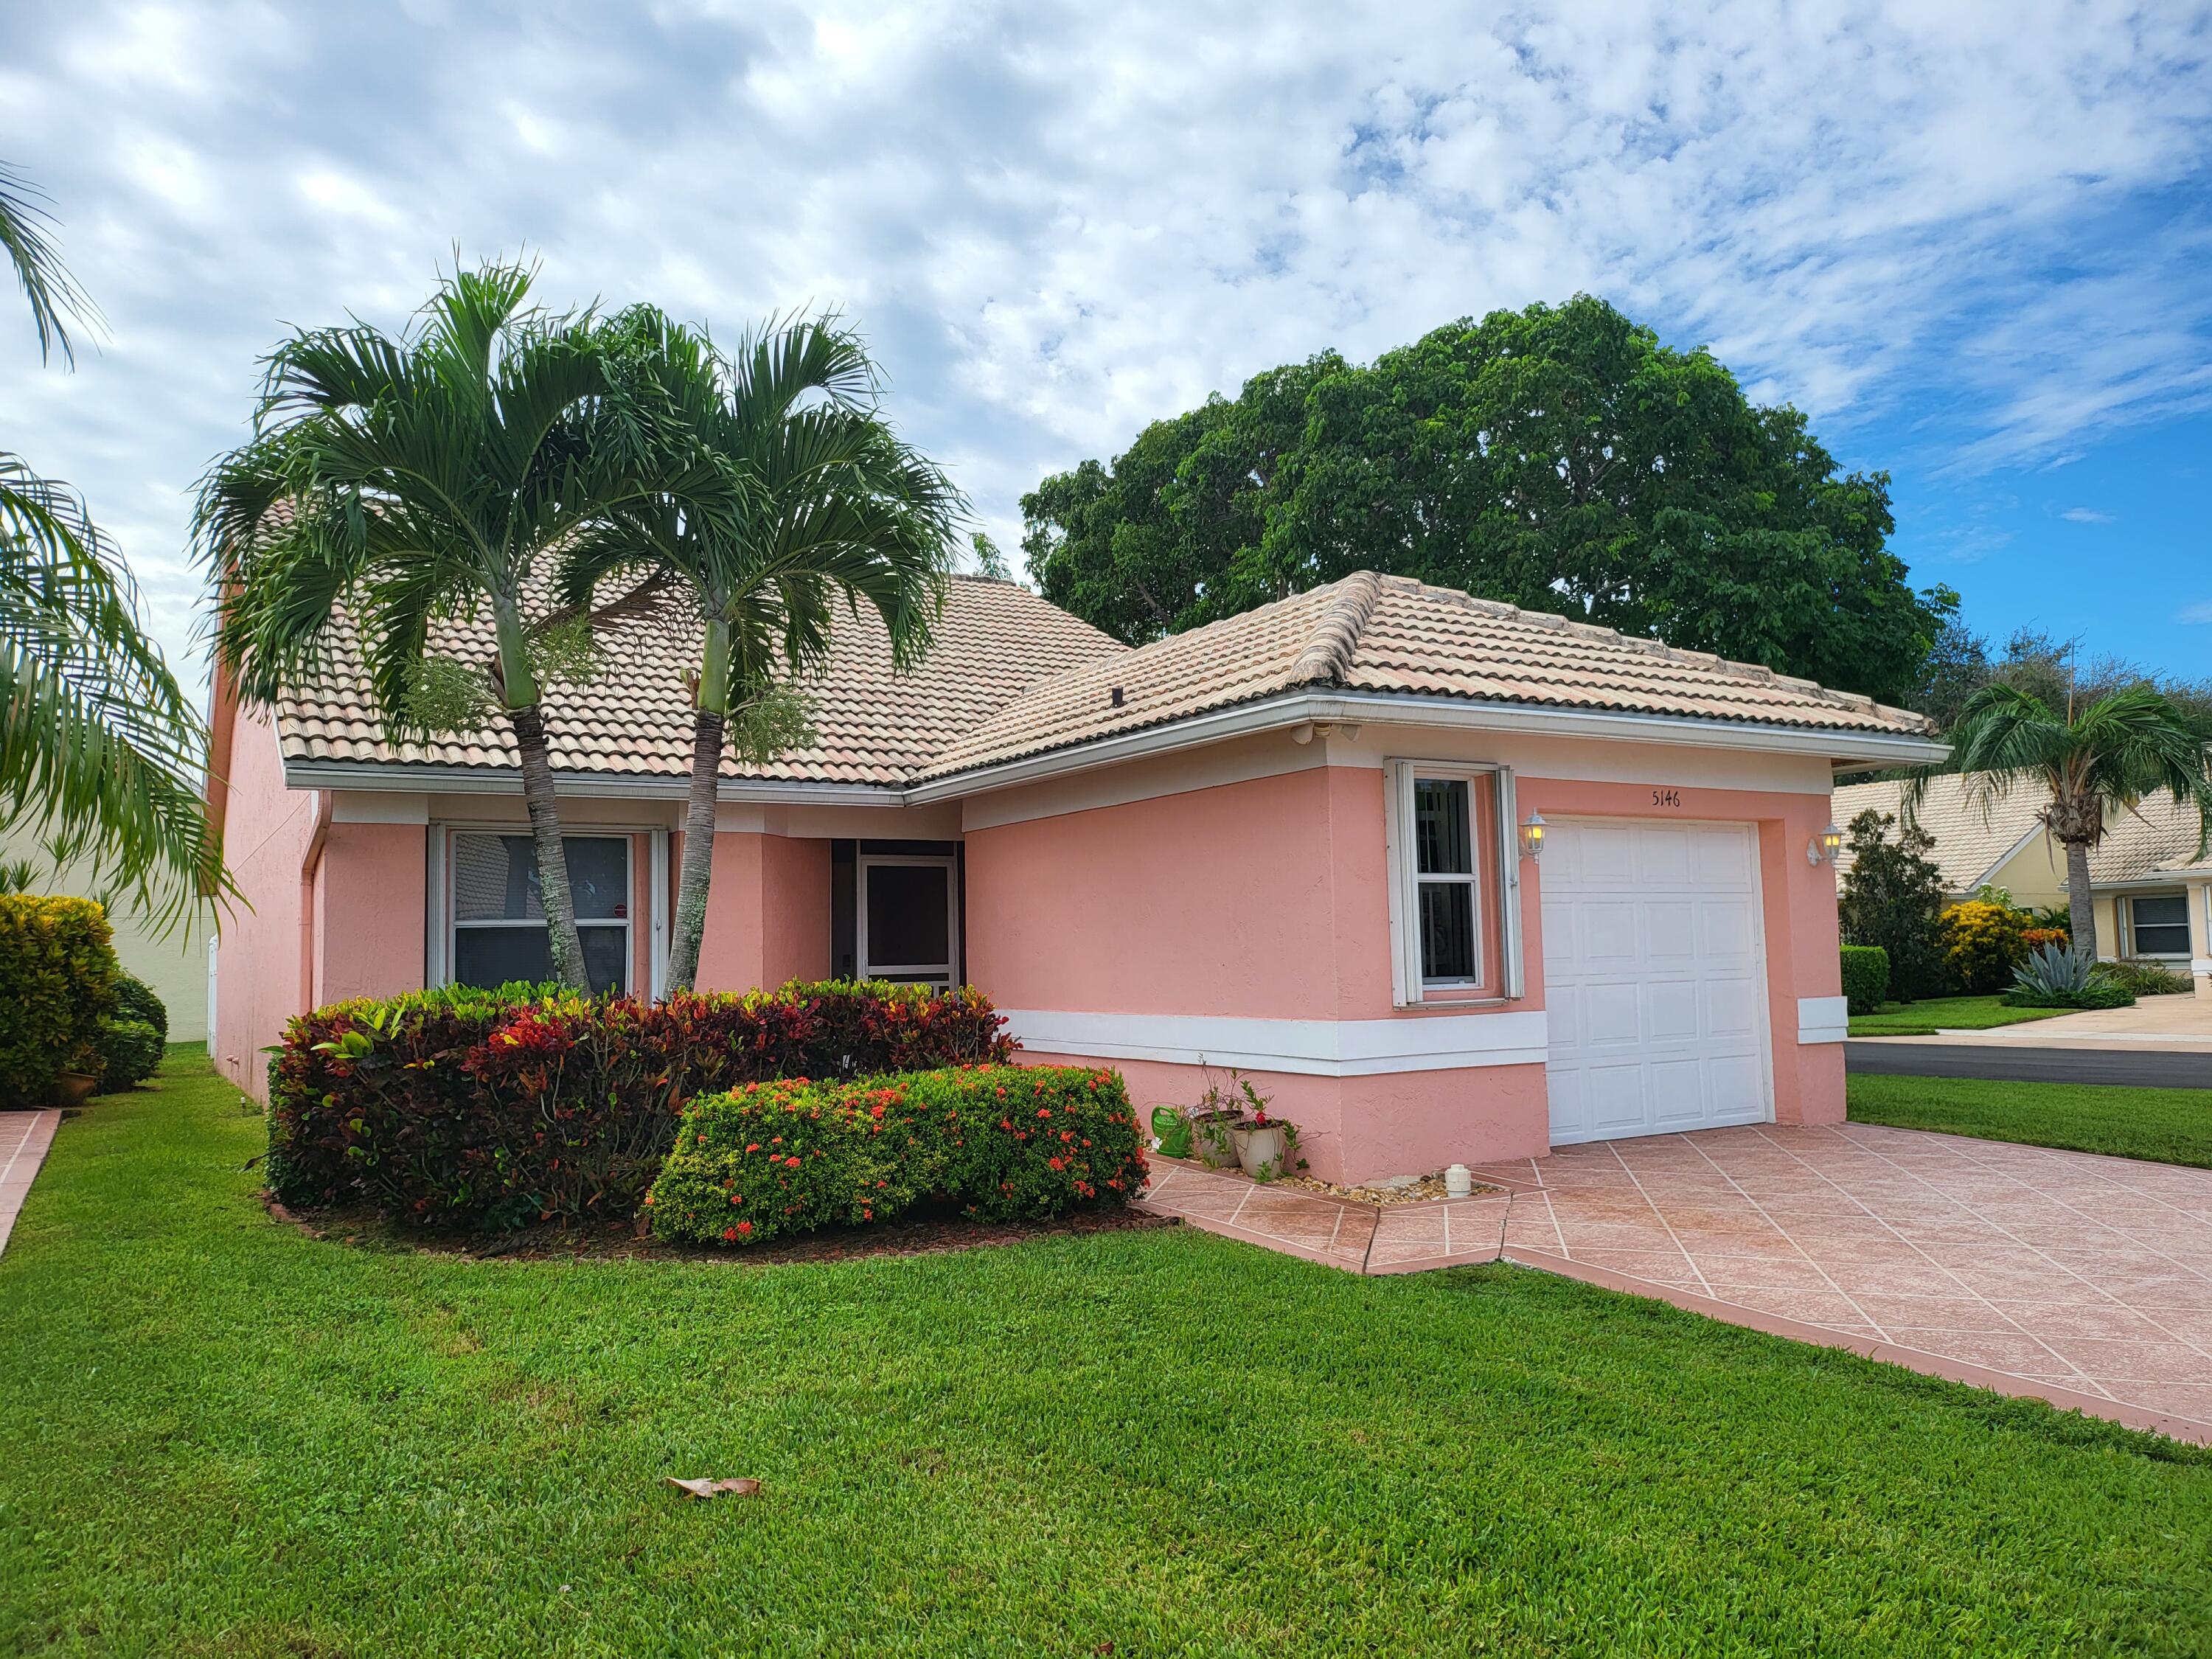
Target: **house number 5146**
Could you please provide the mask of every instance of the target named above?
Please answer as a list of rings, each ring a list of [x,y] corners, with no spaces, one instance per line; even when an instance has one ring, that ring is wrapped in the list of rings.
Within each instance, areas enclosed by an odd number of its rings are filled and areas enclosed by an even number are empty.
[[[1652,806],[1658,807],[1678,808],[1681,805],[1681,793],[1679,789],[1654,787],[1650,792]]]

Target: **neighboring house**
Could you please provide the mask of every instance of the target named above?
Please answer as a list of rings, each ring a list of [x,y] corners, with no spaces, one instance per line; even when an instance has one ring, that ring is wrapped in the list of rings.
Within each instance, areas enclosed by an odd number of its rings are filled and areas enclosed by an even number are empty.
[[[2090,853],[2089,869],[2100,954],[2108,957],[2158,961],[2192,973],[2198,994],[2212,998],[2212,858],[2197,858],[2201,824],[2197,810],[2163,791],[2108,821],[2106,836]],[[2017,788],[1985,811],[1966,799],[1963,778],[1950,775],[1932,780],[1918,813],[1919,822],[1936,839],[1934,854],[1950,896],[1965,899],[1985,884],[2002,888],[2023,908],[2059,907],[2068,903],[2064,851],[2041,821],[2042,799],[2030,787]],[[1891,781],[1850,785],[1835,792],[1837,822],[1844,826],[1863,809],[1896,814],[1903,786]],[[1846,873],[1850,865],[1847,853],[1838,864]]]
[[[210,914],[203,908],[187,922],[164,934],[126,900],[107,912],[118,957],[125,969],[147,983],[163,1001],[168,1014],[168,1038],[173,1042],[200,1042],[209,1035],[214,926]],[[57,866],[38,827],[24,825],[0,831],[0,862],[30,861],[37,872],[30,891],[99,899],[104,888],[96,864],[84,860]]]
[[[1205,1066],[1240,1068],[1301,1128],[1316,1173],[1352,1180],[1545,1152],[1556,1144],[1747,1121],[1837,1122],[1845,1110],[1834,873],[1820,859],[1834,768],[1923,763],[1942,756],[1921,718],[1770,672],[1365,572],[1250,613],[1132,651],[1009,582],[957,580],[938,647],[918,672],[898,678],[872,616],[845,622],[816,699],[818,747],[723,775],[702,985],[733,988],[836,973],[978,985],[1006,1012],[1030,1058],[1111,1062],[1145,1103],[1197,1099]],[[503,733],[392,746],[357,679],[344,673],[265,710],[243,707],[218,683],[214,806],[248,898],[221,945],[218,1064],[252,1091],[285,1018],[313,1002],[544,971],[547,958],[518,782]],[[696,629],[674,609],[617,630],[600,684],[554,693],[547,711],[586,941],[599,982],[646,994],[662,986],[690,734],[683,680]],[[1548,832],[1532,857],[1528,825],[1539,813]]]

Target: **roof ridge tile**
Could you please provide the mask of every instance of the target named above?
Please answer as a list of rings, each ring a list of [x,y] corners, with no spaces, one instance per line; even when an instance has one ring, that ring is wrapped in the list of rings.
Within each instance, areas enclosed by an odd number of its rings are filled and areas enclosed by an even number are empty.
[[[1309,639],[1292,665],[1287,678],[1291,684],[1341,684],[1351,665],[1352,657],[1379,599],[1382,579],[1372,570],[1359,570],[1341,580],[1316,622]]]

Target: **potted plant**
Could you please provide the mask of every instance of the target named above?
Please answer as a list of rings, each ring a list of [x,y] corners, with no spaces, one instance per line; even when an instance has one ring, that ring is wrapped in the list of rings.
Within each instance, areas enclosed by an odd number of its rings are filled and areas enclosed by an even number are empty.
[[[1240,1162],[1235,1139],[1237,1115],[1234,1111],[1202,1109],[1191,1114],[1190,1123],[1194,1152],[1202,1164],[1212,1169],[1236,1169]]]
[[[1232,1068],[1224,1085],[1209,1066],[1203,1068],[1207,1087],[1199,1101],[1187,1110],[1196,1157],[1210,1169],[1233,1170],[1241,1166],[1236,1136],[1247,1098],[1257,1102],[1261,1099]]]
[[[1233,1132],[1238,1160],[1244,1171],[1261,1181],[1271,1180],[1281,1172],[1286,1149],[1282,1122],[1262,1113],[1238,1125]]]
[[[55,1084],[54,1103],[64,1108],[73,1109],[83,1106],[97,1088],[100,1076],[100,1062],[96,1053],[88,1047],[80,1050],[59,1073]]]

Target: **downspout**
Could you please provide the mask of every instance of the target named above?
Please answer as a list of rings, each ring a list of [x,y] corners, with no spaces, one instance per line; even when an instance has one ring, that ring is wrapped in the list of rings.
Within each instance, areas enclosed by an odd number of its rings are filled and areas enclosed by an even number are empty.
[[[333,809],[334,792],[325,788],[313,791],[311,836],[302,859],[300,879],[300,942],[298,1008],[303,1014],[314,1007],[314,888]]]

